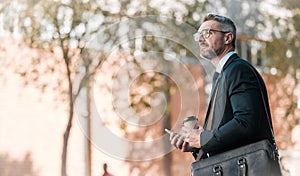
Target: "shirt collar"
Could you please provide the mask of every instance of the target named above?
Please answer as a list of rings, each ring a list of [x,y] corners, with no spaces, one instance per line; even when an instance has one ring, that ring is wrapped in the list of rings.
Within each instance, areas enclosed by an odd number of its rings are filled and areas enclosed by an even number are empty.
[[[234,51],[230,51],[232,52],[227,53],[219,62],[216,69],[216,72],[221,73],[222,70],[225,64],[230,57],[232,55],[236,52]]]

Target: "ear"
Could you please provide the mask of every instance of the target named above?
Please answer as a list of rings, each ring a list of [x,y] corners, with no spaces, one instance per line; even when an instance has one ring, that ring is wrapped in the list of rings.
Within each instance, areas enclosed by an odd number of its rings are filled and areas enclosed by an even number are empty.
[[[232,43],[233,39],[233,35],[230,31],[229,33],[226,33],[224,39],[225,44],[229,44]]]

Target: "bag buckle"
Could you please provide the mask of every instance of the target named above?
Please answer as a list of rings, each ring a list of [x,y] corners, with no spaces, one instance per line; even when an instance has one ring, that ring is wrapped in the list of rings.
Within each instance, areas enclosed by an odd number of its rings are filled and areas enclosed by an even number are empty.
[[[243,156],[243,158],[241,158],[237,160],[237,164],[242,167],[242,166],[246,164],[246,160]]]
[[[215,176],[221,176],[222,174],[222,167],[219,165],[217,165],[213,167],[213,172]]]
[[[246,158],[243,157],[237,160],[238,168],[238,175],[241,176],[246,176],[247,174],[247,162]]]

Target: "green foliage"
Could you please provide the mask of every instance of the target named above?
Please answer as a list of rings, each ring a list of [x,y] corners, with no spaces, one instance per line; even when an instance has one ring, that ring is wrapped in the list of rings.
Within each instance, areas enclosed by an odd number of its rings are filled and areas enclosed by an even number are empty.
[[[269,64],[270,67],[274,67],[279,69],[281,77],[286,75],[290,74],[298,81],[296,77],[297,72],[299,72],[300,64],[299,58],[300,54],[300,27],[299,22],[300,18],[300,14],[295,13],[295,9],[299,9],[300,5],[299,1],[288,0],[290,1],[283,1],[282,4],[287,8],[292,15],[285,18],[278,18],[274,19],[274,23],[280,27],[281,27],[281,31],[280,31],[279,35],[273,37],[273,40],[268,43],[267,48],[267,56],[272,60]]]

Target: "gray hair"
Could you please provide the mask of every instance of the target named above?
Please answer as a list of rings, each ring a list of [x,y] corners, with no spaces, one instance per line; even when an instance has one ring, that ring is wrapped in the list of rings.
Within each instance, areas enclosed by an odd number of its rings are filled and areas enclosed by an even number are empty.
[[[217,21],[220,25],[222,31],[223,30],[227,32],[232,32],[233,34],[233,40],[232,45],[235,49],[236,37],[236,27],[234,23],[230,18],[223,16],[211,13],[209,13],[204,17],[203,22],[213,20],[213,21]]]

